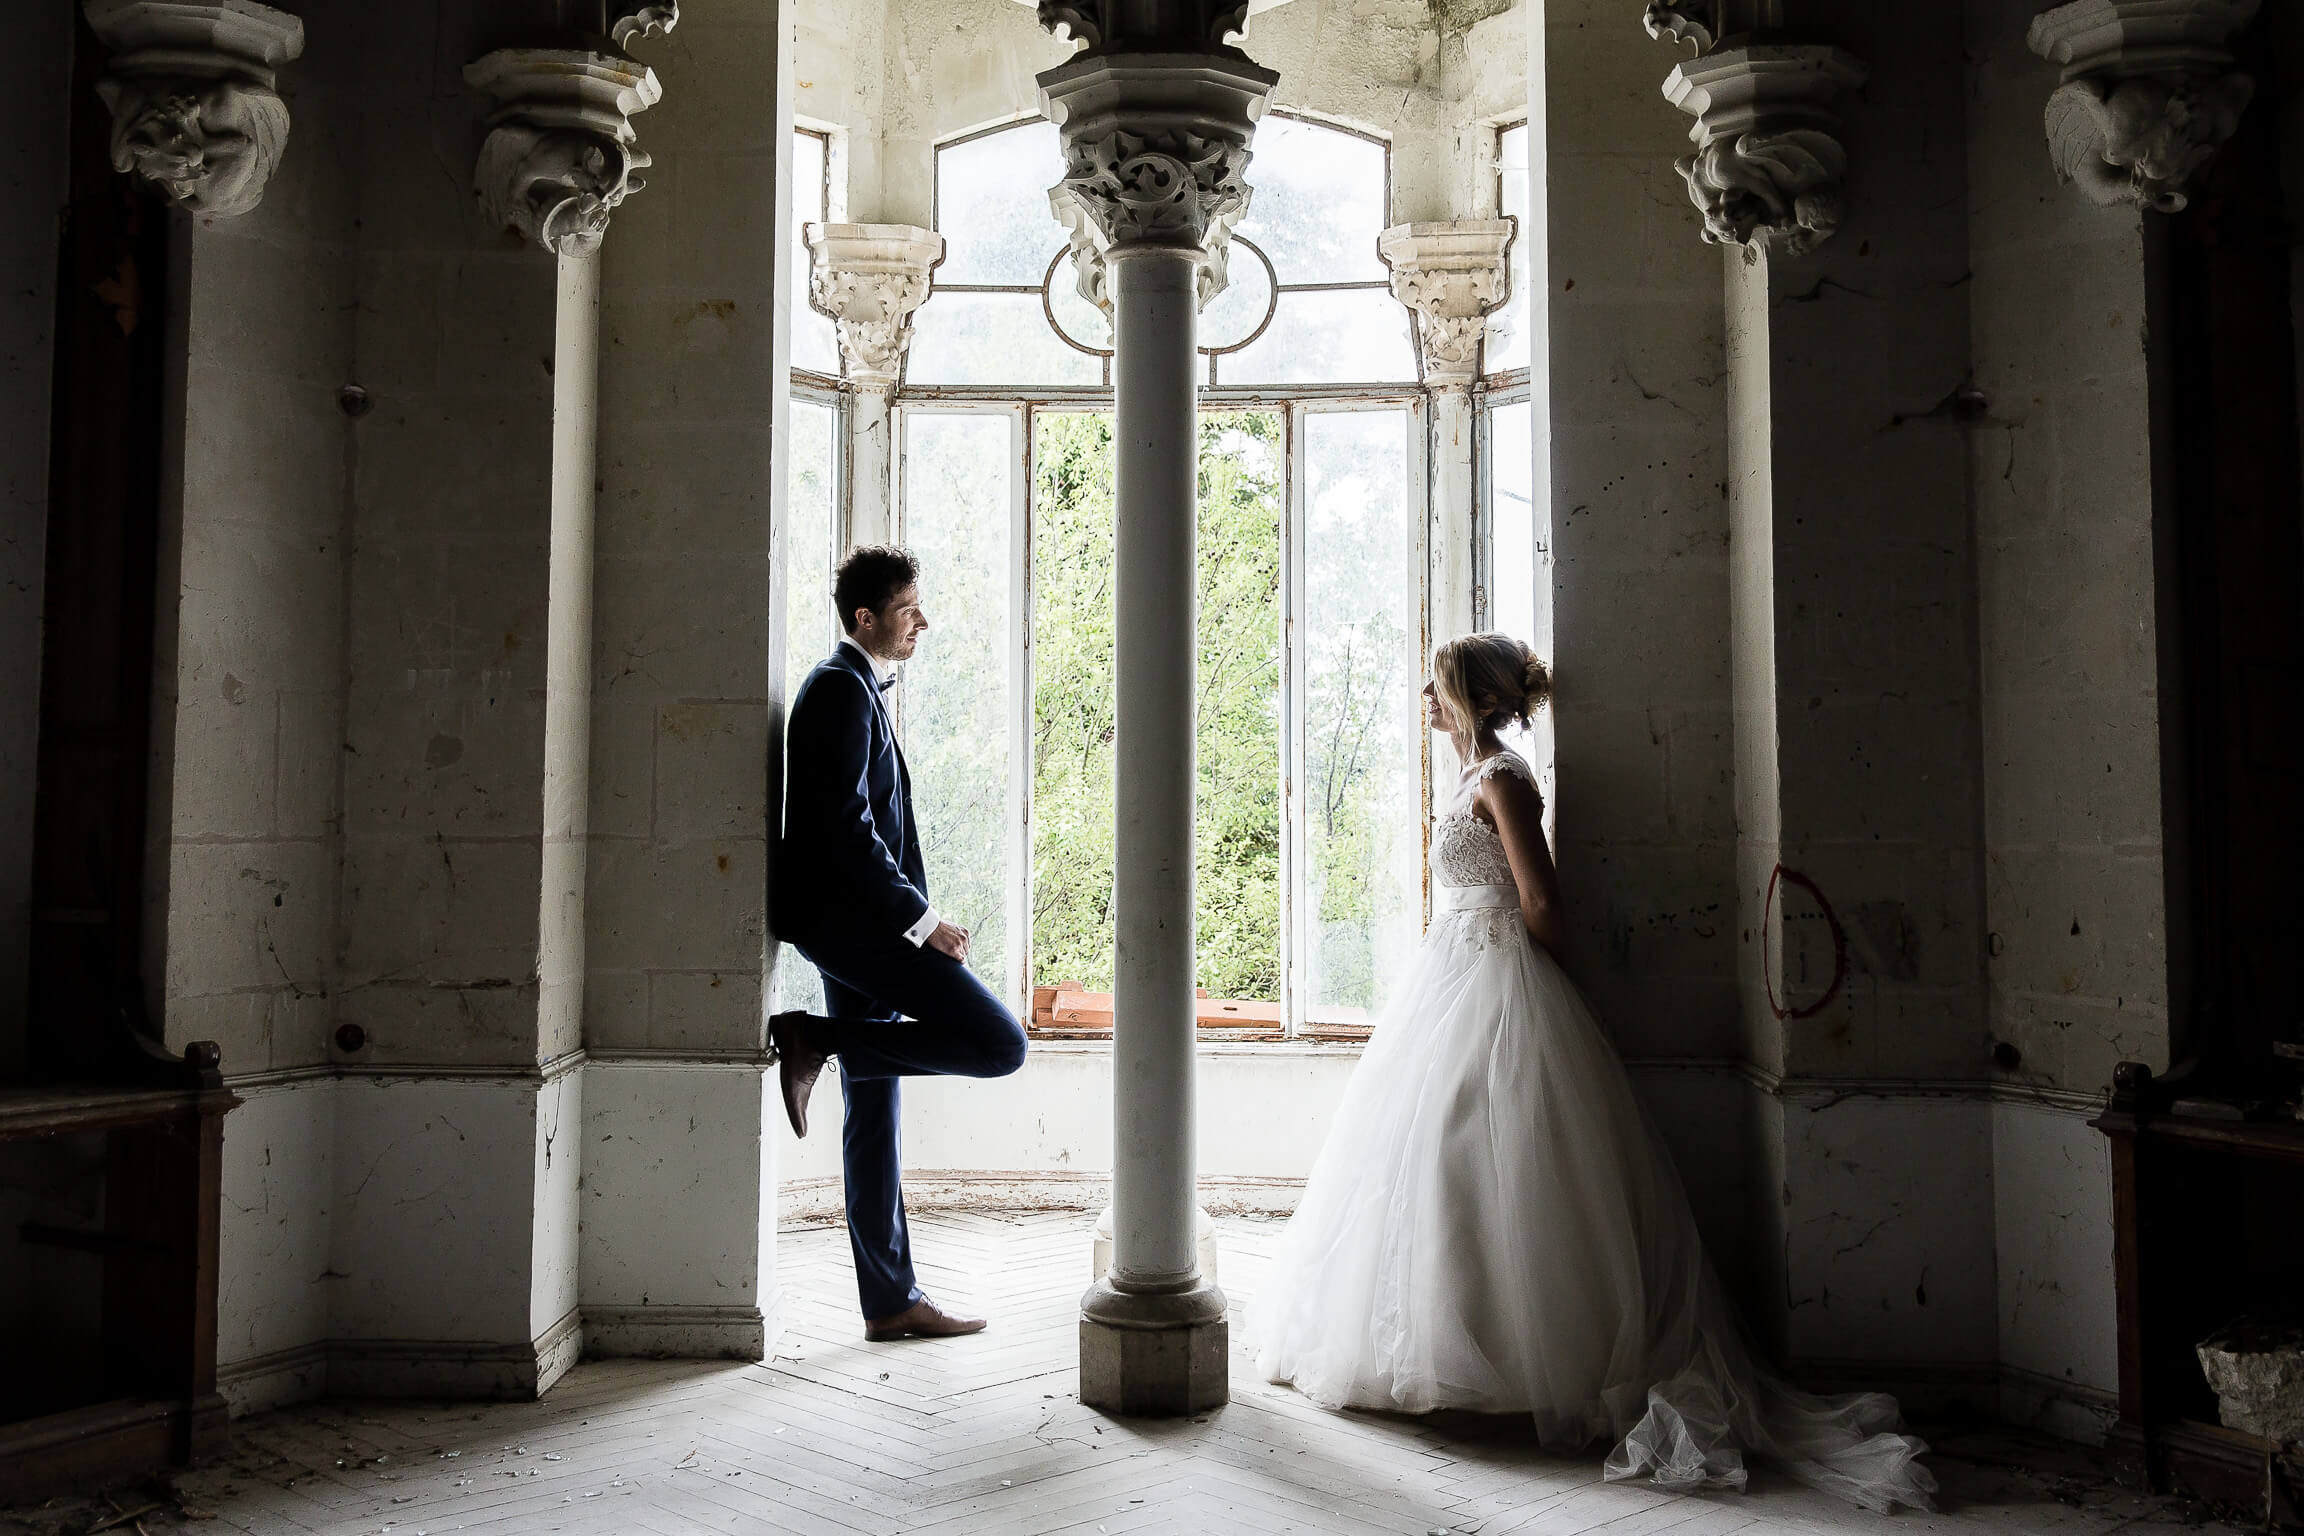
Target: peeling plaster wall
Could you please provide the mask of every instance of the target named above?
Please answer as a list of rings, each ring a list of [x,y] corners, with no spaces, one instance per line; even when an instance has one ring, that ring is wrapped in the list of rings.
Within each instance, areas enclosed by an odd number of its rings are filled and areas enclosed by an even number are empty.
[[[1971,346],[1985,417],[1972,428],[1971,494],[1976,524],[1990,1037],[2019,1058],[1995,1076],[2028,1096],[1994,1106],[2002,1410],[2018,1420],[2093,1439],[2111,1419],[2115,1385],[2110,1172],[2103,1138],[2084,1123],[2121,1059],[2167,1066],[2173,1034],[2164,835],[2150,385],[2146,369],[2145,230],[2136,211],[2100,209],[2054,179],[2038,118],[2055,74],[2023,45],[2033,6],[2016,0],[1967,0]]]
[[[1393,222],[1470,217],[1494,212],[1492,125],[1525,116],[1527,100],[1521,4],[1469,6],[1447,31],[1436,30],[1425,0],[1295,0],[1252,16],[1244,46],[1249,55],[1283,76],[1274,103],[1387,135],[1394,145]],[[1039,113],[1035,75],[1069,58],[1073,46],[1041,29],[1032,10],[1008,0],[899,0],[853,8],[826,0],[804,0],[797,8],[796,111],[804,120],[846,127],[848,218],[931,225],[935,144],[952,136]]]
[[[1256,61],[1281,73],[1273,103],[1383,133],[1393,144],[1391,223],[1490,216],[1495,209],[1493,125],[1527,114],[1525,19],[1517,5],[1460,30],[1437,31],[1426,0],[1295,0],[1251,17],[1244,48]]]
[[[1658,92],[1672,57],[1642,36],[1637,18],[1607,0],[1569,0],[1546,7],[1550,373],[1550,466],[1555,654],[1556,854],[1573,927],[1572,970],[1628,1057],[1725,1060],[1737,1054],[1733,766],[1731,758],[1725,369],[1717,249],[1707,246],[1671,161],[1685,149],[1686,120]],[[1719,1155],[1734,1158],[1734,1133],[1723,1127]]]
[[[0,177],[0,204],[12,212],[0,235],[0,1077],[21,1064],[25,1048],[24,1021],[39,693],[56,275],[61,212],[66,194],[74,13],[69,7],[47,5],[15,20],[10,50],[26,62],[0,106],[0,139],[12,147]]]
[[[880,178],[877,186],[851,181],[853,207],[868,207],[875,198],[884,220],[932,228],[935,141],[969,130],[1039,114],[1034,75],[1064,61],[1074,49],[1040,28],[1033,11],[1007,0],[888,0],[884,30],[879,132]],[[803,14],[827,0],[802,0]]]

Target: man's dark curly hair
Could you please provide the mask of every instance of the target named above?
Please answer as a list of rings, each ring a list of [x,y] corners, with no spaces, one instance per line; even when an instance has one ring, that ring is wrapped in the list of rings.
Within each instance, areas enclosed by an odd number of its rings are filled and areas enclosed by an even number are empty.
[[[877,615],[899,591],[918,582],[919,563],[907,549],[891,545],[864,545],[851,548],[836,569],[833,595],[845,633],[854,633],[856,611],[866,608]]]

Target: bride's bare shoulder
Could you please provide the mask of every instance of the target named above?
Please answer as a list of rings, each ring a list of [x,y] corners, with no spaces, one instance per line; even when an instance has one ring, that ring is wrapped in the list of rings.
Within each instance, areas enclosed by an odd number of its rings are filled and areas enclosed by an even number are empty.
[[[1515,751],[1504,749],[1479,762],[1474,769],[1471,797],[1475,813],[1493,825],[1496,820],[1496,806],[1502,801],[1508,816],[1513,810],[1532,810],[1539,815],[1544,804],[1533,767]]]

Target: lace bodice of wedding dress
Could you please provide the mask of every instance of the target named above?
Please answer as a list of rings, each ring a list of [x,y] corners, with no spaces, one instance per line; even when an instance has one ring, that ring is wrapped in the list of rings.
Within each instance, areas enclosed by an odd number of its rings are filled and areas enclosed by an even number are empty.
[[[1448,807],[1435,817],[1431,842],[1431,862],[1435,887],[1448,888],[1513,885],[1513,872],[1497,829],[1473,810],[1473,800],[1481,785],[1494,774],[1508,772],[1534,785],[1534,769],[1516,753],[1505,749],[1468,769]]]

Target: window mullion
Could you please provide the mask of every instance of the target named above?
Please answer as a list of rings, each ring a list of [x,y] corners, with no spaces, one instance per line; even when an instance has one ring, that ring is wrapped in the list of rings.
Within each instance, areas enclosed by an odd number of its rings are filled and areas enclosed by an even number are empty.
[[[1308,903],[1303,666],[1300,646],[1304,601],[1304,536],[1305,478],[1302,461],[1305,405],[1291,404],[1283,415],[1283,513],[1281,527],[1281,797],[1282,919],[1281,923],[1283,1034],[1291,1040],[1301,1034],[1306,1014],[1308,936],[1315,920]]]
[[[1017,467],[1011,494],[1010,669],[1012,688],[1010,723],[1008,847],[1010,995],[1028,1025],[1032,992],[1032,850],[1031,833],[1033,674],[1031,627],[1033,572],[1032,565],[1033,419],[1030,407],[1019,403],[1011,412],[1012,457]]]

